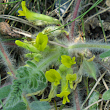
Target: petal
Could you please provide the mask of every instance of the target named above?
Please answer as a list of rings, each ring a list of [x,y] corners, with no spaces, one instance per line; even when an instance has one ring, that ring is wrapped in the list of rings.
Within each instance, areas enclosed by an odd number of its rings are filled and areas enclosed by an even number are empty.
[[[27,8],[25,4],[27,3],[24,1],[21,2],[22,8],[24,13],[26,13]]]
[[[72,60],[72,64],[76,64],[75,59],[75,57],[73,57]]]
[[[61,77],[59,73],[55,70],[53,69],[48,70],[50,71],[46,71],[45,76],[46,77],[48,81],[53,82],[54,82],[55,87],[56,86],[61,83],[60,82]]]
[[[70,88],[73,89],[73,83],[74,82],[70,83]]]
[[[56,96],[62,98],[63,96],[61,94],[57,94]]]
[[[45,75],[46,79],[50,82],[54,82],[55,80],[54,81],[55,75],[50,72],[51,71],[46,71]]]
[[[66,80],[73,81],[75,81],[77,79],[77,75],[75,74],[67,74],[66,76]]]
[[[19,15],[17,16],[25,16],[25,13],[22,11],[20,10],[18,11]]]
[[[66,102],[66,97],[63,97],[63,102],[61,103],[65,104]]]
[[[71,61],[71,57],[66,55],[63,55],[61,56],[62,60],[61,59],[62,65],[63,63],[66,67],[71,68],[71,64],[72,66]]]
[[[70,101],[66,95],[66,101],[69,102],[70,102]]]
[[[57,97],[61,97],[59,98],[66,96],[68,96],[70,93],[70,91],[66,90],[67,91],[63,91],[59,94],[57,94]]]
[[[39,33],[36,38],[36,42],[35,46],[38,50],[43,51],[45,48],[47,44],[48,40],[48,39],[47,35],[45,35],[41,33]]]
[[[61,103],[65,104],[67,102],[65,101],[70,102],[69,98],[68,100],[68,96],[70,93],[70,91],[68,90],[64,91],[60,92],[62,93],[55,95],[58,97],[62,98],[63,96],[63,102]]]

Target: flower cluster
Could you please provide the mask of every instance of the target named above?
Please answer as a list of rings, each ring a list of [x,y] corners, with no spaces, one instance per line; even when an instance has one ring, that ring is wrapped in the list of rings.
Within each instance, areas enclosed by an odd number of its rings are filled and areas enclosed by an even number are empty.
[[[73,82],[77,79],[77,75],[72,73],[74,72],[73,71],[71,67],[70,69],[70,67],[77,62],[75,62],[75,58],[74,56],[71,60],[71,57],[66,55],[63,55],[61,56],[62,60],[61,59],[62,64],[60,65],[58,70],[52,69],[51,68],[48,72],[47,70],[45,74],[47,80],[52,83],[53,87],[51,87],[50,93],[48,98],[50,102],[51,97],[52,99],[53,97],[53,95],[62,98],[63,96],[63,102],[61,103],[65,104],[66,102],[70,102],[69,98],[68,100],[68,96],[70,93],[70,89],[73,89]],[[57,92],[57,88],[55,92],[56,85],[57,87],[60,83],[61,81],[61,92],[60,94],[56,94]],[[46,100],[48,99],[43,99]]]
[[[77,76],[75,72],[73,75],[73,69],[70,67],[74,64],[76,64],[75,59],[75,57],[71,58],[71,57],[66,55],[62,55],[61,58],[61,62],[62,64],[60,65],[58,70],[52,69],[51,69],[48,71],[46,71],[45,76],[48,81],[51,82],[51,89],[49,95],[47,99],[41,99],[44,101],[51,101],[52,98],[56,96],[62,98],[64,98],[63,99],[62,103],[65,104],[66,102],[70,102],[69,98],[68,100],[68,96],[71,92],[69,91],[74,88],[73,84],[77,78]],[[19,46],[24,48],[32,52],[27,54],[26,53],[26,57],[30,57],[34,59],[35,61],[39,62],[39,59],[43,57],[44,57],[42,53],[43,53],[42,51],[46,52],[47,48],[49,52],[50,47],[48,45],[47,47],[48,39],[48,38],[46,34],[51,35],[49,36],[54,36],[61,33],[61,32],[65,32],[68,36],[68,33],[64,30],[59,30],[57,29],[60,27],[56,26],[54,27],[48,26],[50,27],[46,28],[41,32],[37,35],[36,39],[34,39],[31,41],[26,41],[26,40],[23,42],[19,40],[16,40],[15,43]],[[60,24],[59,20],[53,18],[42,14],[40,14],[30,11],[27,9],[25,1],[22,1],[21,3],[22,7],[22,11],[20,10],[18,11],[19,15],[17,16],[25,16],[28,21],[31,22],[35,23],[35,24],[39,25],[39,23],[44,24],[48,23],[51,24]],[[57,94],[57,88],[60,83],[61,85],[61,93]],[[56,31],[52,33],[51,31],[55,30],[56,29],[58,31]]]
[[[21,40],[17,40],[16,39],[15,44],[26,49],[30,51],[32,53],[28,53],[24,56],[27,57],[36,61],[39,62],[42,57],[43,59],[42,53],[41,55],[41,51],[48,51],[45,49],[49,49],[48,45],[47,47],[48,39],[47,35],[43,34],[40,32],[37,36],[35,40],[31,41],[24,40],[24,42],[20,41]]]

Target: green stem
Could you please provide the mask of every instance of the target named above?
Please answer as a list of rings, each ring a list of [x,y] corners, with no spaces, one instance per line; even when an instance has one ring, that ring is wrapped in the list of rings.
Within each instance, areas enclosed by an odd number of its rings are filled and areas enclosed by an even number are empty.
[[[70,49],[81,48],[91,48],[104,49],[110,49],[110,45],[105,44],[101,44],[89,43],[81,43],[79,44],[75,44],[71,46],[67,47]]]
[[[47,64],[51,64],[49,63],[55,61],[56,58],[56,61],[59,55],[59,53],[57,52],[53,54],[52,55],[45,59],[42,60],[44,61],[38,64],[38,69],[41,70],[45,67],[43,66],[49,65]]]

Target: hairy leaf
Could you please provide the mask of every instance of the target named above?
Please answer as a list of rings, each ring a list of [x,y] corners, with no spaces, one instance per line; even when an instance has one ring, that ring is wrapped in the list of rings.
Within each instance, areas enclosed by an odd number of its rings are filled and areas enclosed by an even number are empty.
[[[89,62],[84,59],[82,65],[84,70],[87,74],[91,76],[96,80],[96,70],[95,63],[93,61]]]
[[[5,110],[26,110],[26,106],[24,102],[20,102],[13,107],[6,108]]]
[[[93,92],[93,93],[90,98],[89,101],[89,105],[90,105],[95,102],[98,101],[99,97],[99,93],[97,92]],[[97,110],[97,104],[95,104],[88,109],[92,110]]]
[[[16,75],[21,81],[25,89],[28,88],[26,89],[30,89],[34,91],[40,90],[45,88],[46,86],[46,79],[44,73],[39,70],[36,68],[34,67],[36,66],[32,67],[34,66],[30,67],[24,66],[22,67],[21,67],[17,70],[18,74]]]
[[[31,110],[49,110],[50,108],[50,106],[48,102],[42,101],[43,102],[37,101],[33,101],[30,105]]]
[[[4,98],[8,97],[9,94],[11,90],[11,85],[6,85],[8,86],[3,86],[5,87],[0,88],[0,99],[4,99]]]
[[[21,101],[22,96],[21,98],[22,90],[22,85],[18,80],[14,80],[11,88],[11,91],[6,101],[5,107],[12,107],[16,105],[19,101]]]
[[[100,53],[100,58],[110,57],[108,56],[110,56],[110,50],[105,52],[104,51],[101,55]]]
[[[104,93],[102,97],[104,100],[110,100],[110,89],[105,92]]]
[[[33,62],[29,60],[25,62],[27,63],[25,64],[27,64],[31,67],[33,68],[37,68],[36,64]]]

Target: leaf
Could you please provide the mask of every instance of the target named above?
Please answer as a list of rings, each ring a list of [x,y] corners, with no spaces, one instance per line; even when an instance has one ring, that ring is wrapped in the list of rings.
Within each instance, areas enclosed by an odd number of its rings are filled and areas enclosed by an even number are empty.
[[[25,90],[27,87],[28,91],[30,88],[34,93],[34,91],[38,91],[45,88],[46,86],[46,80],[45,76],[43,72],[37,69],[37,66],[36,69],[34,64],[32,67],[23,66],[17,69],[18,74],[16,75],[19,79],[20,78],[21,81],[24,86]],[[32,65],[32,62],[31,63]]]
[[[82,64],[83,68],[84,71],[91,76],[96,80],[96,70],[95,63],[93,61],[89,62],[84,59]]]
[[[30,105],[31,110],[49,110],[51,108],[48,102],[42,101],[43,102],[37,101],[33,101]]]
[[[105,91],[103,95],[102,96],[103,99],[106,100],[110,100],[110,89],[106,91]]]
[[[11,85],[6,85],[8,86],[5,86],[1,88],[0,89],[0,100],[5,98],[8,97],[9,94],[11,90]]]
[[[105,52],[104,51],[101,55],[100,53],[100,58],[110,57],[108,56],[110,56],[110,50]]]
[[[93,92],[89,100],[89,105],[90,105],[95,102],[98,101],[99,97],[99,93],[97,92]],[[95,104],[88,109],[90,110],[97,110],[97,104]]]
[[[27,63],[25,64],[27,64],[31,67],[33,68],[37,68],[36,64],[33,62],[29,60],[25,62]]]
[[[20,102],[13,107],[6,108],[5,110],[26,110],[26,106],[24,102]]]
[[[5,107],[9,108],[7,107],[14,107],[18,102],[19,104],[19,100],[20,102],[22,98],[21,99],[22,90],[22,86],[20,85],[22,85],[18,80],[14,80],[12,86],[11,85],[11,90],[9,95],[6,101]]]

